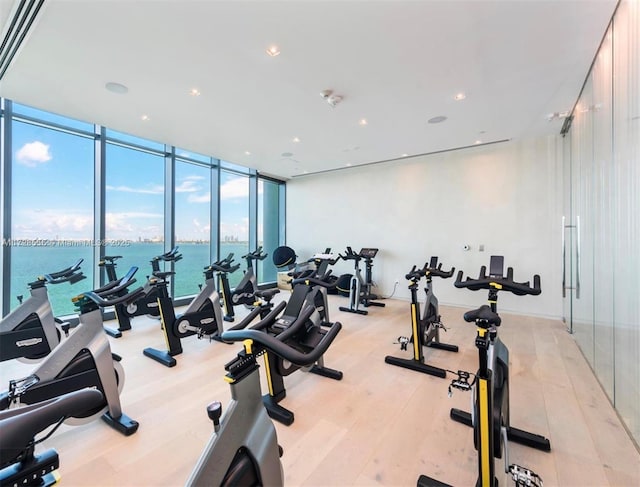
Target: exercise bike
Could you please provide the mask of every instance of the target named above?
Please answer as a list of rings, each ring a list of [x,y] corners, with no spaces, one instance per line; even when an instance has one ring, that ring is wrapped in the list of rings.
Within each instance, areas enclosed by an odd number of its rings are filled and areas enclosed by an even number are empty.
[[[287,274],[292,277],[292,289],[298,283],[304,283],[309,277],[323,282],[321,285],[315,285],[307,292],[305,302],[315,307],[320,319],[319,324],[323,326],[331,326],[330,316],[329,315],[328,294],[330,290],[335,289],[337,281],[328,268],[329,265],[334,265],[339,258],[335,258],[328,248],[323,254],[316,254],[310,260],[314,265],[312,269],[297,271],[293,270]]]
[[[60,343],[62,332],[68,337],[70,324],[54,317],[47,290],[47,285],[67,282],[74,284],[85,278],[79,267],[84,259],[80,259],[72,266],[60,271],[40,276],[34,281],[28,284],[31,296],[25,301],[19,296],[20,305],[0,321],[0,361],[5,361],[16,358],[24,362],[37,361],[45,357]]]
[[[256,292],[258,289],[256,277],[253,265],[253,261],[264,260],[268,254],[263,252],[263,247],[259,246],[256,250],[241,257],[246,260],[247,268],[239,284],[231,291],[228,279],[228,275],[238,269],[238,266],[233,266],[232,263],[233,254],[218,263],[221,267],[218,273],[220,297],[224,307],[224,320],[232,322],[235,317],[234,306],[243,305],[252,310],[256,301]]]
[[[303,353],[311,353],[322,343],[331,344],[324,341],[327,335],[335,336],[332,331],[334,327],[341,328],[341,324],[337,322],[331,323],[326,323],[322,321],[321,315],[315,305],[314,293],[318,292],[317,287],[323,287],[328,288],[336,285],[326,282],[327,273],[322,279],[308,277],[300,280],[293,280],[293,291],[288,303],[281,302],[273,308],[269,314],[259,323],[251,327],[252,330],[259,330],[277,338],[291,347]],[[270,417],[288,426],[294,422],[294,413],[279,404],[286,396],[284,381],[285,377],[300,369],[297,365],[275,354],[264,351],[265,365],[268,393],[263,396],[263,402]],[[319,355],[312,365],[302,370],[336,380],[342,380],[343,372],[324,366],[324,355]],[[303,314],[308,314],[302,327],[293,327]],[[328,330],[324,329],[321,325],[328,326]]]
[[[47,487],[58,482],[59,455],[54,449],[49,449],[39,454],[35,453],[36,445],[46,440],[65,419],[96,407],[104,400],[102,394],[96,389],[86,388],[25,407],[0,412],[0,475],[0,486],[32,486]],[[55,423],[54,428],[43,438],[38,439],[34,437]]]
[[[225,331],[222,335],[223,340],[232,342],[243,341],[244,350],[239,353],[235,359],[225,365],[227,372],[225,379],[231,386],[231,403],[223,417],[221,403],[213,402],[207,408],[207,412],[214,425],[214,432],[186,482],[187,486],[213,485],[226,487],[231,486],[282,486],[284,481],[283,469],[280,459],[283,450],[278,446],[276,430],[261,401],[260,379],[257,358],[262,352],[276,355],[298,367],[308,366],[316,362],[325,352],[341,328],[339,323],[334,325],[315,348],[307,353],[302,353],[276,337],[254,330]],[[313,310],[308,307],[291,326],[292,332],[302,328]]]
[[[339,254],[340,258],[344,260],[354,260],[355,272],[350,280],[349,289],[349,306],[338,308],[342,311],[365,315],[369,312],[360,308],[360,304],[365,307],[373,306],[384,307],[384,303],[373,301],[380,298],[371,292],[372,284],[372,261],[379,249],[371,248],[364,248],[357,254],[353,251],[351,247],[347,247],[345,255]],[[359,262],[364,259],[365,263],[365,278],[363,279],[360,271]]]
[[[86,387],[97,388],[105,397],[100,405],[70,418],[67,422],[71,424],[82,424],[101,416],[105,422],[124,435],[132,435],[138,428],[138,423],[127,416],[122,412],[119,395],[124,385],[124,371],[120,363],[121,357],[111,353],[109,342],[103,330],[102,308],[132,301],[140,297],[143,292],[141,287],[131,293],[111,299],[108,295],[103,297],[93,292],[86,292],[74,297],[72,301],[79,311],[79,323],[70,336],[50,353],[31,375],[24,378],[9,381],[9,390],[0,394],[0,410],[6,409],[15,404],[32,404]],[[131,283],[122,281],[118,286],[112,287],[110,292],[117,293]]]
[[[152,271],[151,276],[147,276],[147,281],[143,286],[143,292],[137,300],[126,305],[119,305],[114,307],[114,312],[119,325],[117,329],[105,327],[105,331],[111,336],[115,338],[120,338],[123,331],[131,330],[131,318],[144,315],[154,318],[158,318],[160,314],[158,307],[157,290],[149,280],[159,272],[161,272],[160,265],[161,262],[176,262],[182,259],[182,255],[178,251],[178,245],[166,253],[153,257],[151,261]],[[116,269],[117,263],[115,261],[123,257],[116,254],[116,256],[104,256],[98,265],[104,267],[109,282],[116,282],[118,279]]]
[[[543,451],[550,451],[550,443],[547,438],[512,427],[510,423],[509,397],[508,348],[498,339],[498,328],[502,322],[497,312],[498,291],[502,290],[518,295],[540,295],[540,276],[535,274],[533,288],[528,282],[518,283],[513,280],[513,268],[508,268],[506,278],[503,274],[504,260],[503,256],[491,256],[489,276],[486,275],[486,267],[482,266],[479,278],[462,280],[463,274],[461,270],[458,274],[455,286],[472,290],[489,289],[488,304],[464,314],[465,321],[475,323],[477,327],[475,344],[478,349],[479,367],[473,382],[469,382],[471,373],[463,371],[454,372],[458,377],[451,382],[449,392],[454,388],[466,391],[474,389],[473,415],[454,408],[449,412],[452,419],[474,428],[474,443],[478,453],[478,479],[476,485],[482,487],[497,487],[498,482],[495,476],[495,458],[502,458],[503,444],[505,452],[505,472],[510,474],[518,486],[542,486],[542,479],[532,471],[518,465],[509,465],[507,444],[511,441]],[[422,475],[418,482],[418,486],[443,486],[447,485]]]
[[[411,293],[411,316],[412,334],[411,338],[402,337],[398,338],[402,350],[406,350],[409,343],[413,344],[413,359],[407,359],[390,356],[385,357],[386,363],[402,367],[442,378],[446,377],[446,370],[426,364],[424,354],[423,347],[434,348],[452,352],[458,352],[457,346],[440,342],[440,328],[447,330],[442,323],[438,305],[438,300],[434,294],[432,280],[433,276],[444,278],[448,278],[453,275],[455,268],[446,271],[442,271],[442,264],[438,264],[438,257],[431,257],[430,262],[425,264],[422,269],[416,269],[415,265],[405,277],[409,282],[409,289]],[[425,305],[424,314],[420,314],[420,305],[417,295],[418,286],[422,277],[426,277],[425,298]]]
[[[174,274],[173,272],[158,272],[150,280],[158,297],[158,306],[161,317],[162,329],[167,347],[166,351],[159,350],[154,348],[144,348],[144,355],[168,367],[174,367],[177,363],[175,356],[183,352],[180,339],[195,335],[200,339],[207,337],[211,340],[221,341],[220,335],[224,332],[222,310],[215,284],[214,272],[217,267],[215,263],[204,268],[205,282],[199,293],[191,302],[184,313],[177,315],[172,301],[168,292],[168,277]],[[244,327],[260,313],[265,313],[264,308],[257,307],[236,327]],[[263,307],[267,308],[272,305],[266,302]]]
[[[271,308],[271,301],[274,295],[279,293],[280,289],[272,289],[260,290],[255,287],[254,291],[241,298],[246,306],[251,309],[255,309],[257,307],[261,310],[260,315],[262,319]],[[227,275],[236,271],[241,266],[238,264],[233,265],[233,252],[225,258],[210,265],[217,274],[218,292],[223,296],[233,294],[229,289],[228,280]],[[227,301],[222,297],[223,306],[226,313],[223,317],[223,321],[232,322],[235,320],[235,314],[232,303],[229,310],[226,305]]]

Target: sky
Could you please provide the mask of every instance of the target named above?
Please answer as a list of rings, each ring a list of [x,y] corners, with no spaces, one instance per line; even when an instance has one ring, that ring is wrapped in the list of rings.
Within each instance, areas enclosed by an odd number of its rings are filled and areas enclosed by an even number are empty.
[[[93,139],[81,137],[16,121],[13,126],[12,223],[12,237],[19,239],[93,239]],[[106,157],[106,239],[162,239],[164,207],[164,162],[161,156],[107,144]],[[177,161],[176,169],[176,240],[209,240],[210,224],[210,170],[204,167]],[[221,213],[220,236],[244,241],[248,238],[249,178],[221,172]],[[68,119],[47,113],[47,120],[68,125]],[[128,137],[132,141],[144,146],[145,140]],[[16,112],[25,113],[26,109],[16,105]],[[93,128],[84,123],[85,131]],[[178,149],[178,156],[187,152]]]

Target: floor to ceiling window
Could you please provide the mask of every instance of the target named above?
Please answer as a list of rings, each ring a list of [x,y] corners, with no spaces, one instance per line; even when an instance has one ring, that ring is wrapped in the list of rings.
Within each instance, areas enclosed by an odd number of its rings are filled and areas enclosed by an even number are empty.
[[[272,255],[274,250],[279,246],[284,243],[284,239],[280,231],[280,214],[284,203],[281,199],[280,183],[262,178],[258,179],[258,226],[257,230],[258,238],[258,245],[263,246],[264,250],[269,254],[268,258],[259,262],[258,267],[259,283],[273,282],[277,280],[277,269],[273,263]]]
[[[27,284],[40,276],[64,269],[83,258],[82,271],[87,278],[72,286],[66,283],[47,286],[54,313],[58,315],[72,313],[74,309],[71,300],[72,296],[93,288],[93,161],[94,157],[93,126],[65,118],[50,115],[43,117],[39,111],[15,105],[16,118],[12,125],[12,178],[10,187],[11,201],[11,259],[10,280],[3,276],[3,283],[9,283],[11,297],[10,304],[11,309],[18,305],[18,294],[28,298],[29,292]],[[23,116],[31,117],[40,115],[40,122],[36,123]],[[45,125],[44,118],[52,124]]]
[[[211,166],[207,166],[184,159],[178,159],[182,151],[177,151],[176,155],[175,176],[175,241],[183,258],[175,265],[174,292],[176,296],[192,295],[199,293],[199,285],[204,283],[203,268],[211,263],[210,246],[211,224]]]
[[[123,257],[117,261],[119,277],[127,272],[131,266],[137,266],[139,270],[136,276],[139,281],[144,282],[144,277],[151,274],[151,260],[164,252],[164,207],[165,195],[164,172],[164,157],[162,153],[146,151],[133,146],[123,146],[110,141],[111,134],[108,131],[105,158],[105,239],[107,243],[105,247],[105,255],[118,255]],[[146,141],[138,140],[138,145],[143,146]]]
[[[256,171],[207,156],[18,104],[0,98],[0,133],[2,188],[1,192],[3,245],[0,260],[4,283],[0,294],[0,315],[4,316],[18,304],[17,295],[28,295],[28,284],[40,275],[60,270],[83,258],[82,270],[88,278],[75,285],[51,286],[50,292],[55,314],[74,313],[71,297],[105,282],[106,277],[97,272],[101,256],[122,256],[117,262],[117,275],[122,276],[133,266],[138,266],[137,281],[141,285],[151,273],[151,260],[176,245],[184,257],[174,267],[176,274],[171,284],[176,297],[195,295],[204,279],[203,268],[215,260],[231,253],[242,268],[229,277],[233,288],[242,278],[247,263],[241,258],[261,244],[270,255],[255,268],[259,282],[275,282],[275,272],[271,258],[272,250],[284,242],[284,182],[259,177]]]
[[[242,278],[243,272],[246,268],[246,263],[241,257],[254,250],[249,248],[249,176],[225,170],[220,170],[220,239],[219,246],[221,259],[233,252],[235,261],[241,263],[241,268],[229,276],[229,283],[232,288],[236,286]]]

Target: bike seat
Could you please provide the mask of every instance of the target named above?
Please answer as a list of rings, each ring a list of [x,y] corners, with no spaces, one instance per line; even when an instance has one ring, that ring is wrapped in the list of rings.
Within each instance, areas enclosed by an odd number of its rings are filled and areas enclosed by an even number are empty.
[[[27,448],[36,435],[49,426],[67,417],[83,413],[97,406],[104,401],[102,393],[96,389],[85,388],[52,399],[16,409],[9,409],[0,412],[0,427],[2,431],[2,439],[0,448],[2,452],[2,465],[10,464]]]
[[[259,290],[255,292],[255,295],[264,299],[268,301],[272,299],[275,294],[277,294],[281,291],[278,289],[268,289],[266,290]]]
[[[501,319],[498,314],[492,311],[488,305],[484,305],[479,308],[471,311],[466,312],[464,315],[464,320],[468,322],[473,322],[480,321],[485,322],[492,325],[500,326],[501,322]]]
[[[175,274],[175,272],[173,271],[168,271],[164,272],[159,271],[155,272],[154,271],[153,275],[161,279],[165,280],[166,278],[167,277]]]

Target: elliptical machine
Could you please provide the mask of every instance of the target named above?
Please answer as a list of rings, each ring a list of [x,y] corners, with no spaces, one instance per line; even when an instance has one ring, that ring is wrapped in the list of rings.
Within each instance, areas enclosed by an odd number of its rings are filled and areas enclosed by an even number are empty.
[[[207,408],[207,412],[214,425],[214,432],[187,481],[186,486],[214,485],[225,487],[243,485],[283,486],[284,478],[281,460],[282,450],[278,445],[275,427],[266,412],[260,399],[260,382],[257,358],[262,352],[276,355],[298,367],[304,367],[313,364],[321,357],[340,330],[341,325],[337,322],[311,352],[303,353],[277,338],[255,330],[226,331],[222,335],[222,340],[232,342],[243,341],[244,350],[238,353],[237,357],[225,365],[227,372],[225,379],[230,385],[232,401],[223,417],[221,402],[213,402]],[[313,310],[307,307],[290,327],[293,333],[304,327]],[[267,327],[268,317],[258,324],[260,328]]]
[[[498,328],[502,322],[497,312],[498,290],[507,291],[519,296],[540,294],[540,275],[534,275],[534,286],[530,287],[529,282],[520,283],[513,281],[513,268],[508,268],[506,278],[503,273],[504,261],[503,256],[491,256],[489,276],[486,275],[486,267],[482,266],[479,278],[462,280],[463,272],[459,271],[455,286],[476,291],[482,289],[489,290],[488,305],[484,305],[477,309],[465,313],[464,321],[476,323],[477,329],[475,344],[478,349],[479,368],[472,382],[468,382],[472,373],[464,371],[453,372],[458,377],[450,383],[449,394],[453,387],[465,391],[474,390],[473,415],[454,408],[449,412],[452,419],[474,428],[474,443],[478,453],[478,479],[475,486],[484,487],[497,487],[498,481],[495,475],[495,458],[502,458],[503,444],[505,452],[505,473],[509,473],[518,486],[542,487],[542,481],[536,473],[524,467],[508,463],[508,440],[543,451],[550,451],[550,441],[544,437],[512,427],[510,423],[509,397],[508,348],[498,339]],[[421,476],[417,486],[446,486],[448,485],[425,476]]]
[[[126,306],[122,304],[114,307],[114,311],[119,325],[117,329],[105,327],[105,331],[111,336],[115,338],[120,338],[123,331],[131,330],[131,318],[143,315],[158,318],[160,314],[158,307],[158,299],[157,291],[150,279],[160,271],[160,262],[176,262],[182,259],[182,255],[178,251],[178,246],[176,246],[169,251],[163,254],[153,257],[151,261],[152,271],[152,275],[147,277],[147,282],[142,286],[143,292],[137,300],[133,302],[129,302]],[[104,266],[109,282],[114,282],[118,280],[116,269],[116,261],[123,256],[115,255],[117,256],[105,256],[99,263],[100,268]]]
[[[409,343],[413,343],[413,358],[409,359],[387,356],[384,362],[442,378],[446,377],[446,370],[426,364],[423,347],[434,348],[452,352],[458,352],[457,346],[440,342],[440,328],[447,330],[442,323],[438,305],[438,298],[434,295],[432,280],[433,276],[444,278],[451,278],[456,268],[452,268],[448,271],[442,271],[442,264],[438,264],[438,257],[432,256],[429,263],[425,263],[422,269],[413,268],[405,277],[410,282],[409,287],[411,294],[411,316],[412,334],[411,338],[402,337],[398,338],[402,350],[406,350]],[[425,298],[425,305],[424,314],[420,315],[420,305],[417,295],[418,286],[422,277],[426,277]]]
[[[140,297],[143,292],[142,287],[130,293],[110,300],[110,294],[103,297],[93,292],[84,292],[71,300],[79,310],[79,323],[70,336],[50,353],[31,375],[24,378],[9,381],[9,390],[0,394],[0,410],[8,409],[11,405],[19,403],[32,404],[49,399],[86,387],[96,388],[103,394],[104,399],[99,406],[73,416],[67,422],[71,424],[81,424],[101,416],[105,422],[126,436],[133,434],[138,428],[138,424],[122,412],[119,395],[124,385],[124,371],[120,363],[121,357],[111,352],[109,341],[103,330],[102,308],[120,303],[126,303]],[[112,293],[116,293],[132,283],[123,281],[119,286],[111,288]]]
[[[100,405],[103,400],[102,394],[96,389],[86,388],[25,407],[0,412],[0,429],[2,433],[0,447],[0,486],[30,486],[47,487],[58,482],[59,455],[53,448],[36,455],[35,451],[36,445],[47,439],[64,420]],[[53,424],[57,424],[44,438],[36,439],[34,436]]]
[[[47,285],[67,282],[74,284],[85,278],[80,268],[83,259],[79,259],[74,265],[60,271],[40,276],[34,281],[28,284],[31,296],[25,301],[19,296],[20,305],[0,321],[0,362],[16,358],[23,361],[35,361],[40,360],[46,356],[59,344],[63,332],[67,337],[70,324],[54,317],[47,290]]]
[[[372,262],[379,249],[371,248],[362,248],[360,253],[356,254],[351,247],[347,247],[345,255],[339,254],[341,259],[354,261],[355,272],[350,281],[349,296],[349,306],[338,308],[342,311],[365,315],[369,312],[360,308],[360,304],[365,307],[373,306],[384,307],[384,303],[373,301],[380,298],[371,292],[372,284]],[[359,263],[363,258],[365,262],[365,277],[363,280],[359,266]]]
[[[238,269],[239,265],[233,266],[233,254],[218,262],[218,274],[220,295],[224,308],[224,320],[230,322],[234,321],[235,314],[234,310],[234,306],[243,305],[250,309],[254,308],[256,301],[256,293],[258,289],[256,277],[253,265],[253,261],[264,260],[268,254],[263,251],[263,247],[259,246],[256,250],[241,257],[246,260],[247,267],[239,284],[231,291],[228,279],[228,275]]]

